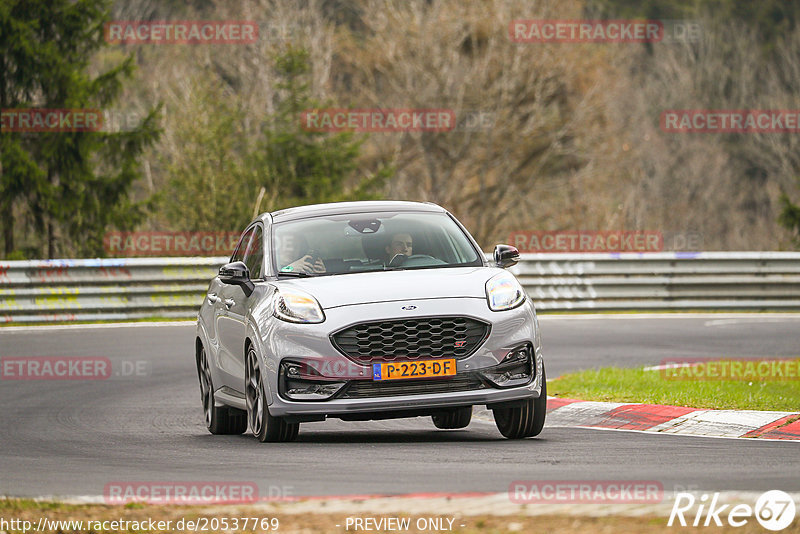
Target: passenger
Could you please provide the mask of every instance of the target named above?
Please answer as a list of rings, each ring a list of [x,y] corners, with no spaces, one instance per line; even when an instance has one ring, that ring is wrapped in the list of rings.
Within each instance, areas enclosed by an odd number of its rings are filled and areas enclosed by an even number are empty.
[[[289,236],[282,241],[282,246],[279,250],[279,257],[283,265],[279,268],[281,272],[290,272],[325,273],[326,269],[325,265],[318,253],[310,249],[307,240],[302,236]]]

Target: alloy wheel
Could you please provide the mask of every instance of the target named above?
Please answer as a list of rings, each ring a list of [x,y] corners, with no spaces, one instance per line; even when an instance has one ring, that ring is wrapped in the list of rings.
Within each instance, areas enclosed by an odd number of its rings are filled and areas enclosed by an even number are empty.
[[[257,436],[261,434],[264,417],[264,398],[262,377],[255,351],[251,346],[248,352],[246,371],[246,392],[247,412],[248,422],[253,434]]]

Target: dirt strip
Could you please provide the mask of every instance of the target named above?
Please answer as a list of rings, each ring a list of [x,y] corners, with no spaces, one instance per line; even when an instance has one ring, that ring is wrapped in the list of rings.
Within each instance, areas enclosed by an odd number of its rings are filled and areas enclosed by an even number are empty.
[[[704,527],[707,509],[692,508],[686,515],[686,526],[668,524],[675,497],[669,494],[661,502],[649,504],[604,503],[600,504],[560,504],[540,502],[513,505],[506,494],[460,497],[435,497],[325,498],[237,505],[192,506],[133,504],[123,506],[9,499],[0,501],[0,523],[14,519],[37,525],[44,517],[51,528],[32,528],[27,531],[40,533],[133,532],[274,532],[291,533],[408,532],[440,533],[445,532],[476,533],[541,531],[558,533],[577,532],[696,532],[698,528],[713,532],[765,532],[756,517],[749,517],[743,526],[735,528],[727,523],[727,512],[736,504],[753,506],[761,493],[722,492],[718,496],[717,506],[728,504],[727,510],[719,515],[723,526]],[[800,534],[800,517],[795,517],[794,521],[780,532]],[[141,521],[142,525],[102,525],[88,522],[116,521]],[[82,521],[81,528],[52,522],[67,520]],[[157,520],[171,523],[152,528],[143,522]],[[9,528],[3,530],[8,534],[23,532],[20,528]],[[800,504],[800,494],[792,494],[794,501]],[[691,525],[698,517],[698,527]],[[238,528],[233,527],[238,517]]]

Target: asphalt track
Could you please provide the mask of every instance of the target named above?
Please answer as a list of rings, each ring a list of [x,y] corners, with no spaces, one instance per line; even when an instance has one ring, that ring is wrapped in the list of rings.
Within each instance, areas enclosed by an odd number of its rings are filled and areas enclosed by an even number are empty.
[[[106,483],[136,481],[255,481],[262,496],[407,494],[425,492],[504,492],[514,480],[644,480],[661,482],[665,489],[800,491],[800,443],[658,435],[547,426],[539,438],[520,441],[504,440],[491,422],[476,420],[464,431],[440,431],[426,418],[359,423],[334,420],[301,425],[299,441],[291,444],[261,444],[249,435],[230,437],[212,436],[205,431],[192,352],[194,324],[158,326],[141,323],[134,326],[0,329],[0,358],[43,356],[109,357],[116,373],[139,364],[140,374],[95,381],[0,381],[0,494],[20,496],[102,496]],[[798,357],[800,345],[800,315],[707,315],[542,316],[542,333],[549,378],[570,370],[610,365],[635,366],[677,357]]]

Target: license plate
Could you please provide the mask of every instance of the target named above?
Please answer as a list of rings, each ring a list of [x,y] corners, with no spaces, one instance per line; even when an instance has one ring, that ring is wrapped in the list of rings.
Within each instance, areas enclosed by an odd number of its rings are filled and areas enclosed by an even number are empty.
[[[373,380],[383,380],[406,379],[438,377],[454,376],[456,373],[456,359],[444,359],[442,360],[431,360],[407,362],[377,363],[373,364]]]

